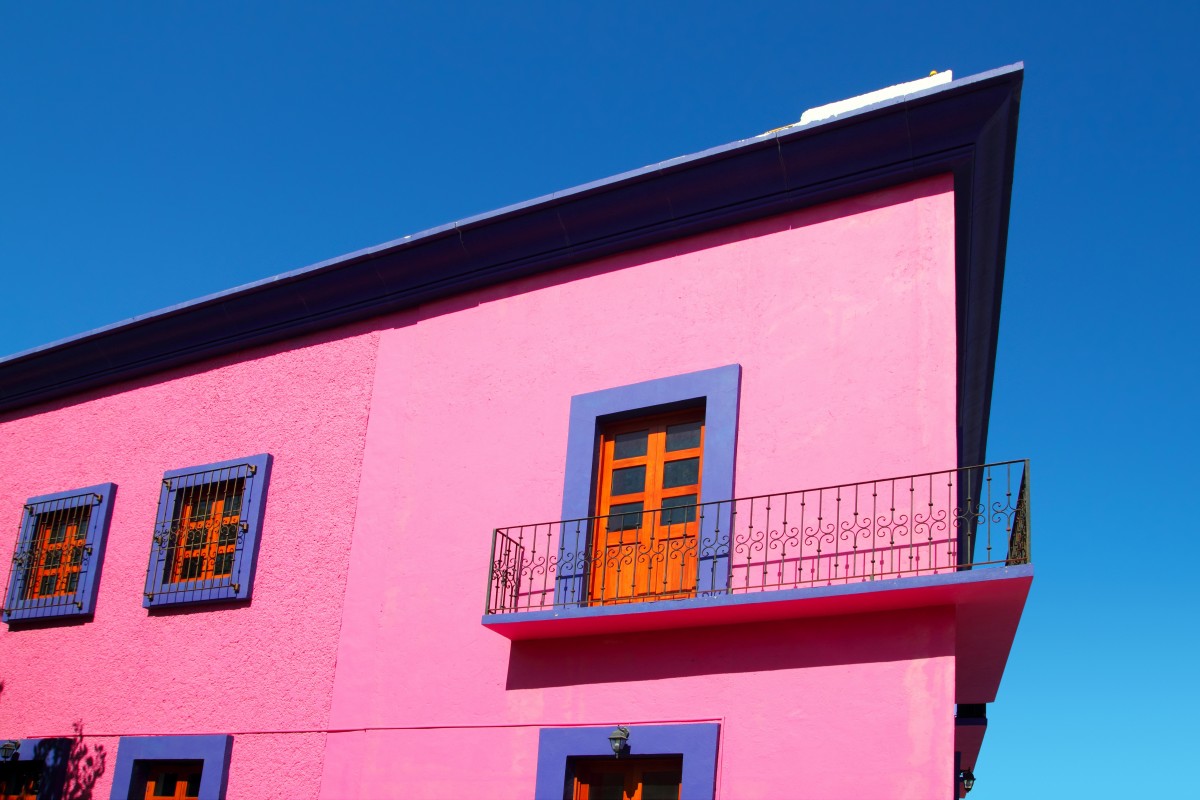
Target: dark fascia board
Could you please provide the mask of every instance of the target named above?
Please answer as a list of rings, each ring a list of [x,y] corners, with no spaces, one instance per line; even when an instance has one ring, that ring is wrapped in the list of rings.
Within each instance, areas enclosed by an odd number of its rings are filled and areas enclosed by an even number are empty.
[[[1023,64],[1014,64],[816,122],[798,125],[650,166],[456,222],[0,359],[0,412],[6,412],[208,358],[386,314],[475,289],[654,244],[948,172],[955,176],[959,340],[959,462],[983,463],[998,324]]]

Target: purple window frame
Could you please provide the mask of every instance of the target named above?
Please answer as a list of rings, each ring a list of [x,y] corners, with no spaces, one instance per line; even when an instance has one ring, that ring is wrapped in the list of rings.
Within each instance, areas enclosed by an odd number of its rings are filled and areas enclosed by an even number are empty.
[[[702,405],[705,410],[704,470],[699,500],[700,504],[731,500],[733,496],[741,375],[741,365],[732,364],[573,396],[571,402],[562,510],[562,520],[581,520],[593,515],[600,428],[609,422]],[[706,516],[698,535],[703,544],[697,558],[697,595],[726,593],[729,579],[729,537],[731,504],[722,504]],[[556,578],[555,605],[560,608],[586,606],[586,571],[563,569]],[[577,536],[570,536],[565,523],[560,534],[559,565],[586,564],[587,560],[577,549],[587,545]]]
[[[163,582],[160,568],[167,558],[168,543],[163,531],[156,530],[153,537],[142,604],[146,609],[227,601],[248,600],[252,594],[273,458],[270,454],[264,453],[253,456],[164,472],[158,508],[158,519],[170,519],[179,494],[183,490],[240,477],[247,478],[246,490],[242,497],[241,520],[246,526],[242,547],[235,549],[231,575],[232,585],[196,586],[196,582]]]
[[[692,723],[672,725],[630,725],[627,751],[630,756],[682,756],[681,800],[713,800],[715,794],[717,757],[721,726],[717,723]],[[590,758],[601,757],[614,758],[608,736],[615,726],[607,726],[540,729],[534,800],[563,800],[568,796],[570,775],[568,759],[580,757]]]
[[[66,781],[68,763],[72,746],[72,740],[68,738],[41,738],[39,739],[20,739],[18,749],[10,763],[25,761],[38,761],[42,763],[43,768],[39,800],[62,800]],[[7,741],[7,737],[0,737],[0,741]]]
[[[31,620],[88,617],[94,614],[116,487],[112,482],[29,498],[25,504],[2,614],[3,621],[10,624]],[[71,501],[58,509],[68,509],[90,504],[92,508],[86,530],[83,560],[73,602],[52,602],[64,600],[64,596],[53,598],[21,599],[19,588],[22,584],[19,573],[23,569],[34,570],[33,564],[23,567],[17,564],[23,553],[27,554],[32,551],[38,518],[41,513],[47,513],[50,506],[63,501]],[[44,511],[38,511],[39,507],[45,507]]]
[[[111,795],[112,800],[141,800],[145,793],[135,794],[137,778],[144,777],[144,771],[152,762],[173,761],[202,761],[199,800],[225,800],[233,737],[227,734],[204,735],[121,737],[119,741]]]

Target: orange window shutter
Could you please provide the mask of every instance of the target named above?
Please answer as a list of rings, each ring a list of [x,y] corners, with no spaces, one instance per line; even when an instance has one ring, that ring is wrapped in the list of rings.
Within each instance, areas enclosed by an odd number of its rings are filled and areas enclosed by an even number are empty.
[[[191,762],[159,762],[152,765],[147,772],[144,800],[191,800],[199,796],[199,785],[202,769],[202,765]]]
[[[87,522],[90,516],[88,507],[77,507],[64,510],[57,510],[39,515],[36,523],[34,541],[30,556],[32,561],[25,593],[26,599],[45,598],[73,594],[76,590],[86,544]]]
[[[186,582],[225,577],[230,575],[240,527],[243,481],[225,481],[194,487],[181,494],[172,545],[171,582]]]

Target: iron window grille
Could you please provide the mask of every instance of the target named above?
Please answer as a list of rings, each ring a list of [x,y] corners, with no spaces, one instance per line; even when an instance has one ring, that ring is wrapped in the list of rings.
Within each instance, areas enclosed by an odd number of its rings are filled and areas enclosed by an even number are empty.
[[[251,457],[167,472],[163,478],[143,601],[145,608],[247,599],[251,596],[271,462],[269,453]]]
[[[39,619],[90,616],[94,611],[115,485],[107,483],[79,489],[31,498],[25,504],[11,564],[2,618],[9,623]]]

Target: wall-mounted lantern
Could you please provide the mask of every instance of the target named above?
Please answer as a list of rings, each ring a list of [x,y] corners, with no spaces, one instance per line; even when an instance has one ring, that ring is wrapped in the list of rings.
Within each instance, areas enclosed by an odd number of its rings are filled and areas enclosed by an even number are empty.
[[[9,761],[15,756],[20,747],[20,742],[15,740],[8,740],[0,744],[0,761]]]
[[[622,752],[628,748],[629,731],[627,727],[619,724],[618,727],[609,734],[608,739],[615,756],[619,757]]]
[[[963,787],[964,793],[968,793],[972,790],[975,783],[975,777],[972,771],[968,769],[960,772],[959,776],[959,780]]]

